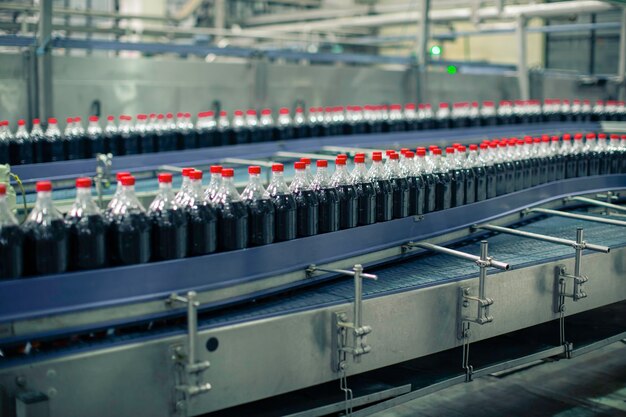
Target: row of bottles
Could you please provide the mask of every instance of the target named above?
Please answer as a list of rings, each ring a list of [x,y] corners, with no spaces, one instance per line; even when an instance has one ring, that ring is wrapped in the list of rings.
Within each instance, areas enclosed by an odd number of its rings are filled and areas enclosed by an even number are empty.
[[[281,108],[274,119],[271,109],[263,109],[258,115],[256,110],[236,110],[231,120],[227,112],[200,112],[194,124],[189,113],[137,115],[134,122],[130,115],[121,115],[117,124],[113,116],[108,116],[104,130],[97,116],[91,116],[86,130],[79,117],[67,118],[65,128],[62,133],[55,118],[49,119],[45,133],[38,118],[34,120],[31,132],[27,131],[24,120],[20,120],[15,135],[11,132],[8,121],[0,121],[0,163],[9,163],[13,165],[90,158],[98,153],[109,152],[117,156],[231,145],[312,137],[406,131],[441,128],[457,128],[503,124],[566,121],[626,120],[626,110],[622,101],[599,101],[592,107],[588,100],[561,100],[547,99],[543,104],[537,100],[500,101],[497,107],[493,101],[478,102],[442,103],[434,110],[430,104],[385,105],[310,107],[307,115],[302,107],[297,107],[292,115],[288,108]]]
[[[263,245],[458,207],[549,182],[577,177],[626,173],[626,136],[578,133],[573,135],[514,138],[503,138],[466,146],[457,143],[442,150],[436,146],[411,150],[372,152],[371,166],[367,169],[365,153],[355,154],[352,171],[347,169],[348,157],[342,154],[335,157],[335,173],[328,172],[328,160],[317,160],[315,175],[311,169],[311,160],[304,158],[294,164],[295,176],[289,185],[284,178],[284,165],[272,164],[272,177],[266,189],[262,184],[260,166],[249,166],[249,182],[241,194],[235,189],[233,169],[211,166],[208,188],[202,186],[203,172],[190,168],[183,169],[183,180],[180,191],[174,194],[171,173],[158,174],[159,192],[146,211],[135,195],[135,178],[127,172],[117,173],[117,190],[103,214],[91,197],[92,181],[88,178],[78,178],[75,203],[64,218],[53,206],[50,181],[37,182],[37,202],[21,228],[5,202],[6,185],[0,185],[0,278],[46,274],[180,258]]]

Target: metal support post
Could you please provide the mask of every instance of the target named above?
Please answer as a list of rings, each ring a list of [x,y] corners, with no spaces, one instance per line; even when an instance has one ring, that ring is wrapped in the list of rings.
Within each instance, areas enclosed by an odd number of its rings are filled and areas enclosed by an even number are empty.
[[[305,271],[310,276],[317,271],[335,273],[354,277],[354,285],[353,321],[349,322],[348,315],[344,312],[333,313],[333,323],[332,334],[333,356],[331,365],[334,372],[340,373],[340,389],[345,393],[345,415],[350,416],[352,412],[352,403],[353,395],[352,390],[348,388],[346,371],[348,366],[348,355],[352,356],[354,363],[361,363],[361,357],[371,351],[371,346],[367,344],[366,336],[372,332],[372,327],[363,324],[362,283],[363,278],[377,280],[377,275],[363,273],[363,265],[356,264],[351,271],[347,270],[320,268],[311,264]]]
[[[420,5],[420,16],[419,33],[417,41],[418,49],[417,53],[418,57],[419,74],[418,101],[423,102],[427,101],[427,90],[428,54],[429,28],[430,23],[429,19],[430,5],[430,0],[421,0]]]
[[[584,287],[584,283],[588,281],[588,277],[584,276],[581,271],[582,265],[582,254],[585,249],[603,253],[610,253],[610,248],[606,246],[591,244],[584,241],[582,228],[577,228],[576,237],[575,241],[534,233],[493,225],[485,224],[487,225],[474,226],[473,229],[482,229],[519,236],[523,238],[527,238],[544,241],[556,244],[571,246],[575,251],[575,266],[573,275],[568,273],[564,265],[557,266],[555,277],[554,311],[559,314],[559,340],[561,345],[565,346],[566,356],[570,356],[572,345],[566,341],[565,336],[564,320],[565,316],[565,298],[572,298],[573,302],[587,297]],[[571,293],[566,292],[566,283],[570,278],[573,283],[573,288]]]
[[[462,366],[466,373],[466,381],[472,381],[473,367],[469,364],[470,323],[476,323],[482,325],[492,322],[493,318],[490,314],[490,307],[493,303],[493,300],[487,297],[486,282],[487,268],[492,267],[503,270],[509,270],[510,267],[508,263],[497,261],[488,256],[488,242],[483,240],[481,243],[480,257],[463,252],[428,243],[419,243],[409,242],[405,247],[412,248],[417,247],[453,256],[475,262],[480,269],[479,278],[479,285],[478,296],[472,295],[470,287],[460,287],[459,292],[457,314],[457,337],[462,340]],[[465,313],[471,302],[475,302],[477,307],[476,317],[469,316]]]
[[[526,19],[523,15],[519,15],[516,19],[516,34],[518,58],[517,71],[520,94],[520,98],[523,100],[527,100],[530,98],[529,81],[527,62],[527,47],[526,24]]]
[[[603,207],[609,209],[626,212],[626,207],[614,204],[607,202],[599,201],[594,199],[578,196],[571,197],[567,197],[564,201],[578,201],[594,205]],[[612,197],[608,196],[609,200]]]
[[[612,225],[626,227],[626,221],[617,220],[613,219],[609,219],[593,216],[565,212],[557,210],[548,209],[540,208],[532,208],[530,209],[524,210],[522,214],[536,213],[540,213],[553,215],[570,218],[581,220],[608,224]]]
[[[40,5],[40,11],[36,52],[37,59],[38,97],[38,117],[43,120],[46,120],[53,115],[53,96],[52,73],[51,37],[52,31],[52,27],[53,0],[41,0]]]
[[[173,347],[173,358],[179,366],[178,379],[175,388],[176,391],[182,398],[176,400],[176,410],[185,416],[188,415],[189,407],[189,400],[196,395],[203,394],[211,390],[211,384],[202,381],[200,374],[210,367],[209,361],[197,361],[198,326],[197,323],[197,309],[199,305],[196,292],[190,290],[185,297],[172,293],[165,303],[172,308],[176,304],[184,304],[187,308],[187,352],[180,345]]]
[[[626,6],[622,6],[619,44],[618,67],[619,93],[619,100],[626,100]]]

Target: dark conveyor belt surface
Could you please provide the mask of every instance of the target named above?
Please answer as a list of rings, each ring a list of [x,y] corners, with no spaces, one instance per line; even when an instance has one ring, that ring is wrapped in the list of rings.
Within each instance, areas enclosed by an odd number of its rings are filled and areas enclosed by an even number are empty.
[[[450,256],[438,254],[430,254],[397,262],[391,265],[365,271],[378,274],[378,281],[363,280],[363,298],[367,299],[420,288],[456,281],[478,276],[478,269],[473,263]],[[204,328],[219,327],[229,324],[254,320],[332,305],[351,302],[354,296],[353,279],[347,278],[296,291],[289,295],[277,296],[258,303],[226,310],[200,321],[200,326]],[[574,256],[574,250],[570,247],[503,234],[488,236],[489,248],[489,255],[498,260],[509,263],[511,270]],[[626,231],[622,228],[599,223],[556,217],[550,217],[519,227],[521,230],[575,240],[576,227],[584,227],[584,240],[592,243],[616,248],[626,246]],[[478,240],[454,248],[477,256],[480,252]]]

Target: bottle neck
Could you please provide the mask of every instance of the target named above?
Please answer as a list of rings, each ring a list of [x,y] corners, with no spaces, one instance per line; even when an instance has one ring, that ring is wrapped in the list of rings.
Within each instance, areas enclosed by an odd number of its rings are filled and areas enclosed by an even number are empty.
[[[384,166],[382,162],[383,161],[373,161],[369,173],[369,178],[372,180],[380,180],[384,179]]]
[[[240,196],[235,186],[234,182],[234,178],[230,177],[223,177],[222,180],[220,189],[216,197],[216,202],[222,204],[241,200]]]
[[[296,169],[294,177],[289,187],[289,188],[292,193],[296,193],[303,190],[309,189],[310,185],[304,169]]]
[[[260,174],[250,174],[248,184],[242,193],[240,197],[244,200],[258,200],[263,199],[265,192]]]
[[[135,187],[128,185],[122,185],[122,188],[120,196],[118,205],[114,208],[115,214],[124,214],[130,211],[134,211],[145,212],[145,210],[137,198],[135,192]]]
[[[28,218],[29,221],[33,221],[38,223],[42,223],[46,220],[58,220],[62,219],[62,216],[54,206],[52,198],[52,193],[48,191],[38,192],[35,206],[31,212]]]
[[[327,167],[317,167],[316,173],[312,183],[312,189],[319,189],[328,188],[330,185],[330,178],[329,173]]]
[[[76,189],[76,198],[74,203],[68,215],[72,217],[80,217],[88,215],[100,215],[100,210],[93,199],[90,188],[81,188]]]
[[[332,186],[345,185],[349,185],[352,181],[347,169],[346,165],[336,165],[335,172],[332,178]]]
[[[365,165],[365,163],[356,163],[353,170],[352,176],[354,181],[358,183],[366,182],[367,180],[367,169]]]
[[[2,195],[4,196],[0,196],[0,228],[6,226],[17,226],[18,222],[17,220],[9,208],[8,205],[6,196]]]

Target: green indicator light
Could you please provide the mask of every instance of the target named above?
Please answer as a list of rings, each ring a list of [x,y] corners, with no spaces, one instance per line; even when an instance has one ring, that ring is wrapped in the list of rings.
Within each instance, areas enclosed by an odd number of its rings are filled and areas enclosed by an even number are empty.
[[[451,65],[447,67],[447,72],[452,75],[457,73],[457,67],[453,65]]]
[[[431,47],[430,51],[431,55],[435,55],[436,56],[441,55],[442,51],[441,47],[437,45],[435,45]]]

